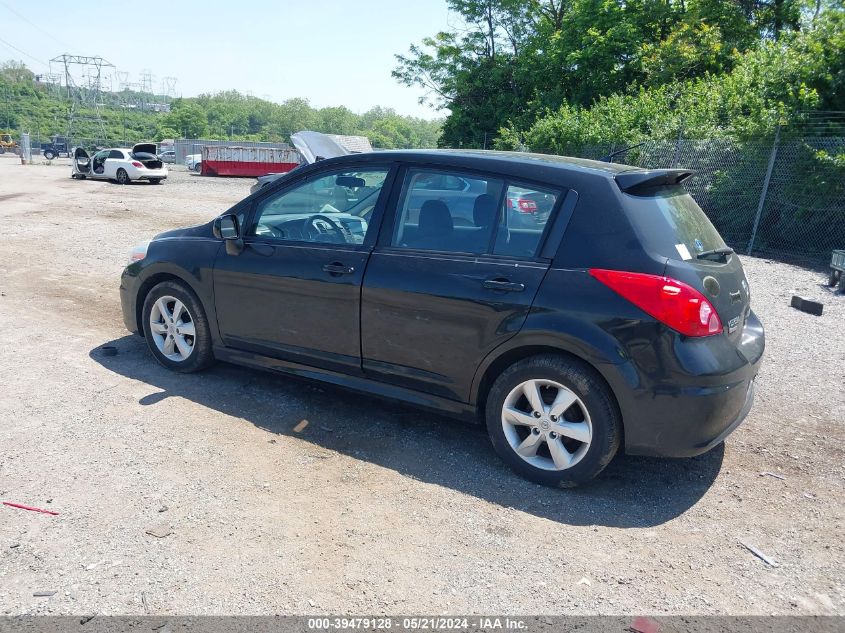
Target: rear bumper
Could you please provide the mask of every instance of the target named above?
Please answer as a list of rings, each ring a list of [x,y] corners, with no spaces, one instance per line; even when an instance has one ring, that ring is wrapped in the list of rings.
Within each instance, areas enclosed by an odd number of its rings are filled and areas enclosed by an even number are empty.
[[[168,173],[166,168],[158,169],[146,169],[134,168],[128,172],[131,180],[150,180],[154,179],[159,180],[167,179]]]
[[[671,407],[674,411],[661,420],[652,420],[645,432],[629,433],[629,425],[626,425],[626,454],[668,457],[691,457],[705,453],[724,441],[745,419],[753,406],[755,387],[754,380],[727,387],[722,393],[685,394],[681,397],[672,399]]]
[[[762,325],[752,312],[740,343],[730,342],[724,337],[695,340],[676,338],[666,345],[655,345],[673,351],[664,358],[664,370],[671,366],[671,371],[664,373],[656,382],[654,373],[650,376],[641,370],[629,376],[641,387],[625,393],[616,388],[623,416],[626,452],[630,454],[672,457],[690,457],[706,452],[719,444],[742,423],[753,406],[756,378],[761,364],[765,341]]]

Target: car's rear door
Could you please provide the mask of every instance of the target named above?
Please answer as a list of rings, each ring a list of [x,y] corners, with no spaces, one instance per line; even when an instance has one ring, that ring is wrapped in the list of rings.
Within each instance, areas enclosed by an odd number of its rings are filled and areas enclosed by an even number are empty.
[[[126,161],[126,157],[124,154],[123,150],[117,149],[110,150],[107,158],[104,164],[104,172],[103,176],[110,179],[116,178],[117,171]]]
[[[331,370],[360,373],[360,295],[362,278],[373,244],[393,172],[390,164],[326,169],[269,191],[257,197],[244,229],[244,248],[238,255],[232,255],[221,249],[214,266],[215,305],[220,332],[226,346]]]
[[[445,170],[410,166],[396,178],[403,183],[392,201],[377,245],[370,257],[362,288],[361,325],[363,368],[368,377],[461,401],[467,401],[475,370],[487,354],[520,330],[550,262],[538,256],[548,225],[544,223],[531,230],[511,231],[503,212],[508,190],[518,185],[501,176],[446,170],[446,174],[464,179],[476,194],[473,200],[470,227],[454,220],[465,217],[465,191],[450,197],[447,191],[432,189],[428,198],[419,183],[430,183]],[[519,189],[541,191],[560,200],[563,191],[519,182]]]

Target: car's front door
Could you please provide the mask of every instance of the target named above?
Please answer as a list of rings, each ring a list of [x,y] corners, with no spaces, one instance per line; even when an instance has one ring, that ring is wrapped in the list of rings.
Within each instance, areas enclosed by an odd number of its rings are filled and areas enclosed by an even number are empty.
[[[230,255],[222,248],[215,262],[214,275],[215,304],[220,332],[226,346],[338,371],[360,372],[360,290],[363,275],[374,241],[392,174],[390,166],[367,166],[322,171],[258,197],[244,228],[244,248],[238,255]]]
[[[510,227],[504,209],[512,190],[537,190],[560,199],[562,192],[508,181],[504,177],[454,172],[469,185],[451,197],[446,190],[432,190],[428,198],[418,183],[428,183],[440,173],[424,168],[409,168],[403,178],[402,192],[369,261],[363,284],[361,320],[363,369],[369,377],[460,401],[467,401],[474,372],[486,355],[520,330],[550,262],[537,256],[548,223],[522,230]],[[465,190],[477,192],[472,203],[472,226],[455,221],[465,216]]]
[[[83,175],[90,175],[91,171],[91,160],[87,152],[83,148],[79,147],[74,150],[74,167],[76,172]]]

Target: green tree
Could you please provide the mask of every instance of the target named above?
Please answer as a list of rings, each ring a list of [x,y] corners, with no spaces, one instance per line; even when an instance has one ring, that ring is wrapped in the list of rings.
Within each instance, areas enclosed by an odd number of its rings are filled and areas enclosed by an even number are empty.
[[[187,102],[182,100],[174,104],[170,113],[166,115],[162,124],[167,127],[178,130],[187,138],[202,138],[207,134],[208,126],[208,118],[204,109],[199,104]]]

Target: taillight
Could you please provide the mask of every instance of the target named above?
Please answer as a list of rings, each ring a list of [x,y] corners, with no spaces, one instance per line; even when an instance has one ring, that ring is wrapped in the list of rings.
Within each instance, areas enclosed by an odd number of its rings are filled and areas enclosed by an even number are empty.
[[[134,161],[130,164],[133,166],[137,168],[143,168],[144,166],[141,162],[135,161]]]
[[[525,199],[517,199],[517,204],[518,210],[522,213],[535,213],[537,209],[537,205],[533,200]]]
[[[696,337],[707,336],[720,333],[723,328],[719,317],[711,303],[697,290],[684,283],[669,277],[629,272],[600,269],[589,269],[590,274],[623,297],[662,323],[684,335]]]

